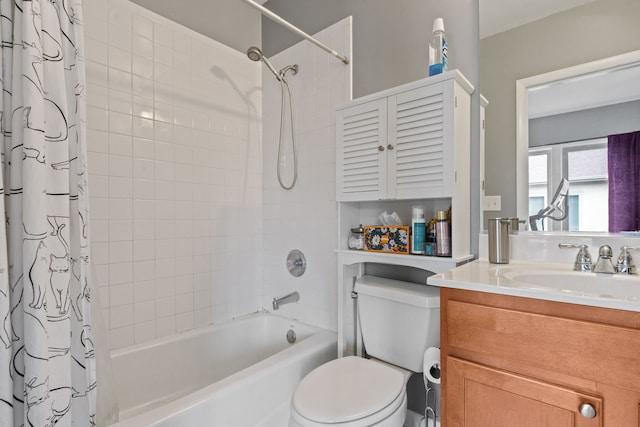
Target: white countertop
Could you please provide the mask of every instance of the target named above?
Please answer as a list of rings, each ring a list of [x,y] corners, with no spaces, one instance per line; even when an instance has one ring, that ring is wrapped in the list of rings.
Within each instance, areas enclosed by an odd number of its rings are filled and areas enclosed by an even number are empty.
[[[491,264],[485,259],[480,259],[445,272],[431,276],[427,280],[427,284],[435,286],[485,292],[497,294],[537,299],[640,312],[640,275],[617,275],[574,272],[571,263],[558,264],[539,262],[513,261],[508,264]]]

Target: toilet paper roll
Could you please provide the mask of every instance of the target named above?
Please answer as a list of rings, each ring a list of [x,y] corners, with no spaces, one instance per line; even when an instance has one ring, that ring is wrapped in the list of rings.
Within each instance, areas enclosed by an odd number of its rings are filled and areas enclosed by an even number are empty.
[[[435,347],[431,347],[426,350],[424,354],[423,365],[423,373],[427,380],[435,384],[440,384],[440,349]]]

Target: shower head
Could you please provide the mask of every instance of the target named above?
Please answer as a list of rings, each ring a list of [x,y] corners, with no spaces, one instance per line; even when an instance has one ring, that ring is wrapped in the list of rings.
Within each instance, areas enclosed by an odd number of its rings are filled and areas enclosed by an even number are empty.
[[[251,46],[247,51],[247,55],[250,60],[255,61],[262,61],[274,75],[278,81],[282,80],[279,74],[267,58],[257,46]]]
[[[251,46],[247,51],[247,55],[249,59],[256,62],[261,60],[263,56],[262,52],[259,48],[255,46]]]

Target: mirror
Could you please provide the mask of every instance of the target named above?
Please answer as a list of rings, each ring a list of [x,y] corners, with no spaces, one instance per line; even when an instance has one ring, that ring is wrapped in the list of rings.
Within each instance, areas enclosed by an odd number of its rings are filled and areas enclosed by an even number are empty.
[[[521,155],[517,155],[516,141],[528,124],[527,119],[516,113],[516,81],[565,69],[640,50],[640,3],[636,0],[564,0],[560,2],[535,1],[531,2],[524,0],[515,2],[514,8],[525,12],[513,19],[504,15],[497,22],[513,22],[512,28],[498,28],[492,32],[485,23],[491,21],[482,15],[496,9],[501,13],[509,12],[505,5],[496,8],[494,2],[499,0],[480,0],[480,92],[490,101],[486,111],[485,142],[485,194],[489,196],[498,195],[502,196],[501,211],[485,212],[485,218],[518,216],[523,219],[529,215],[527,186],[528,180],[528,165]],[[547,2],[566,10],[546,12],[540,9],[528,11],[529,6],[544,7]]]
[[[546,204],[547,197],[560,181],[572,180],[572,189],[567,192],[570,216],[565,215],[560,222],[547,222],[545,230],[572,231],[594,231],[605,232],[609,230],[608,145],[606,136],[640,131],[640,50],[516,81],[516,122],[518,215],[524,217],[538,213],[537,203]]]

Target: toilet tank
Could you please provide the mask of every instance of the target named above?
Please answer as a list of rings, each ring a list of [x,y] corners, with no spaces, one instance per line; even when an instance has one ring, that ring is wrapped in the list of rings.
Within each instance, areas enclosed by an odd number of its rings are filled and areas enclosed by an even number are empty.
[[[440,290],[436,287],[366,275],[357,279],[354,290],[358,293],[358,311],[363,341],[367,353],[371,356],[415,372],[422,372],[424,351],[429,347],[440,347]]]

